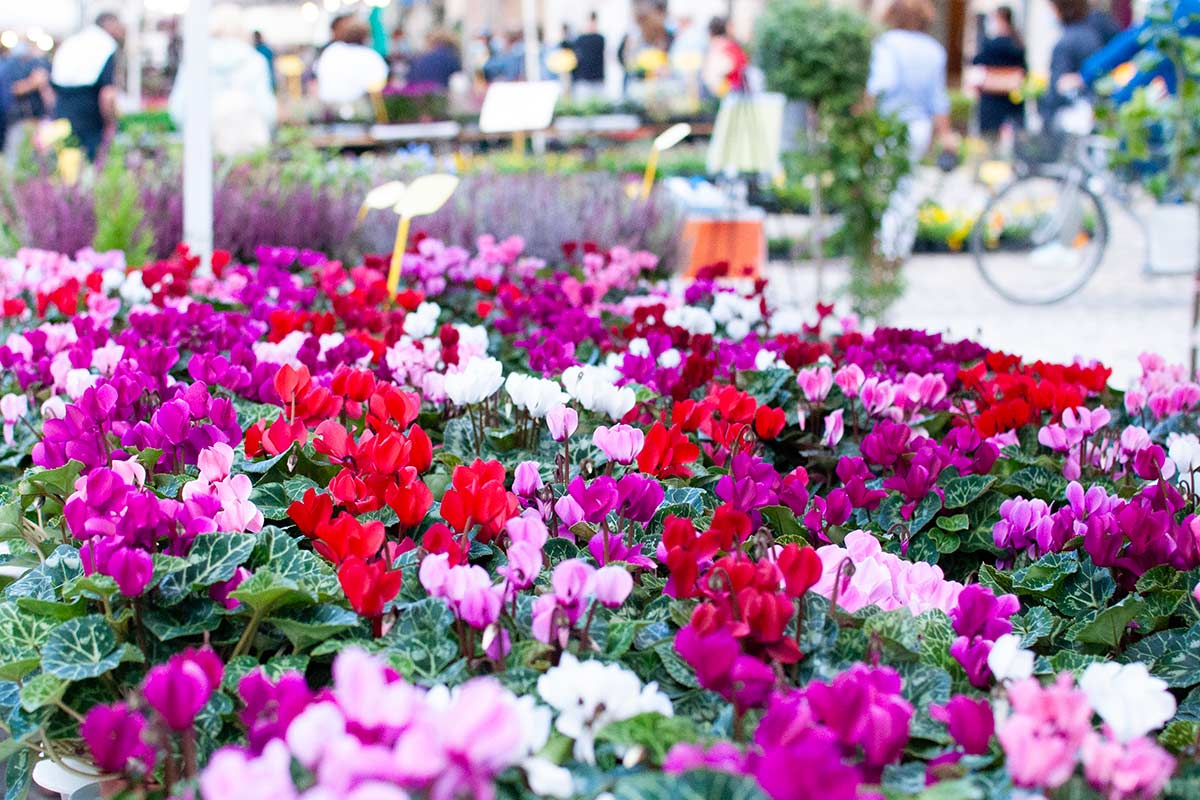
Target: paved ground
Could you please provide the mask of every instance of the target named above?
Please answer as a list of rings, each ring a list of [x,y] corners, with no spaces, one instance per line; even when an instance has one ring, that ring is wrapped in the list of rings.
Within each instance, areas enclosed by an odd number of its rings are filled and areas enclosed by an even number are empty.
[[[1112,234],[1104,262],[1081,292],[1054,306],[1035,307],[1014,305],[1001,298],[983,282],[970,255],[916,255],[906,268],[907,289],[902,299],[888,312],[888,324],[939,330],[956,337],[971,337],[989,346],[1029,357],[1069,361],[1077,356],[1098,359],[1114,369],[1113,384],[1123,389],[1138,372],[1137,356],[1146,350],[1161,353],[1173,362],[1187,363],[1191,281],[1186,277],[1145,277],[1141,273],[1143,239],[1133,223],[1110,209]],[[809,266],[773,265],[771,275],[783,274],[799,295],[816,296],[815,271]],[[844,267],[831,267],[826,269],[827,286],[838,287],[845,279]]]

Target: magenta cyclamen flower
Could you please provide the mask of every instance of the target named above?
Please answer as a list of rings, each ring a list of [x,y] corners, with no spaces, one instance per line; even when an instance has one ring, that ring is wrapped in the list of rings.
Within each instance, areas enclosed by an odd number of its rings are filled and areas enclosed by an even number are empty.
[[[99,573],[114,578],[121,593],[129,598],[143,594],[153,575],[153,560],[151,554],[136,547],[127,546],[119,537],[96,537],[85,543],[80,549],[80,557],[85,574]]]
[[[675,650],[696,672],[698,681],[702,687],[718,693],[741,709],[759,706],[766,702],[775,683],[775,672],[767,665],[754,657],[743,654],[736,638],[724,628],[703,635],[690,624],[679,630],[675,640]]]
[[[950,734],[968,755],[982,755],[988,751],[991,738],[994,732],[994,715],[988,698],[971,698],[964,695],[956,695],[945,705],[929,705],[929,712],[931,717],[946,724]]]
[[[194,650],[189,649],[172,657],[167,663],[152,668],[147,674],[141,691],[146,700],[160,715],[169,728],[175,731],[185,731],[191,727],[198,712],[207,702],[220,683],[224,668],[218,656],[210,649]]]
[[[238,693],[246,706],[239,713],[239,719],[247,729],[248,744],[257,753],[272,739],[282,737],[290,724],[313,700],[315,696],[309,689],[303,675],[291,672],[283,674],[277,682],[272,682],[261,669],[255,669],[243,677],[238,684]]]
[[[105,773],[118,774],[132,768],[142,773],[151,772],[155,761],[155,751],[142,738],[148,722],[141,713],[130,709],[122,702],[110,705],[98,705],[90,709],[80,726],[80,735],[86,744],[95,764]]]
[[[862,747],[864,766],[872,768],[872,778],[886,765],[898,760],[909,738],[909,727],[914,708],[901,694],[901,680],[899,674],[889,667],[872,668],[857,663],[827,684],[816,680],[802,690],[817,719],[834,731],[843,745]]]
[[[607,516],[616,507],[619,497],[617,483],[611,476],[603,475],[594,479],[588,485],[580,475],[572,480],[568,488],[569,494],[583,511],[583,520],[595,524],[603,522]]]
[[[972,584],[963,588],[951,613],[954,628],[958,636],[951,645],[950,654],[964,666],[969,681],[973,686],[984,688],[990,683],[991,673],[987,665],[987,660],[993,641],[1012,631],[1011,616],[1020,610],[1019,602],[1014,595],[1006,594],[998,597],[988,588],[979,584]]]
[[[858,786],[865,781],[859,770],[845,759],[843,744],[832,730],[817,723],[803,691],[775,694],[755,733],[754,741],[762,754],[752,760],[748,767],[767,794],[774,800],[807,800],[812,797],[827,800],[858,800]]]
[[[618,498],[617,511],[619,516],[644,525],[649,523],[656,513],[664,498],[665,494],[662,486],[656,479],[637,473],[624,475],[617,483]]]

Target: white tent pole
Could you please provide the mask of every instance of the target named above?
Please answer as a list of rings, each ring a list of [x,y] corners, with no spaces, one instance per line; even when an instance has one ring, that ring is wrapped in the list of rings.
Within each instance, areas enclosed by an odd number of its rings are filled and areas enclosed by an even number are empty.
[[[541,58],[540,45],[537,28],[537,0],[522,0],[523,31],[524,49],[524,68],[526,81],[538,81],[542,79],[541,70]],[[534,152],[539,155],[545,153],[545,134],[541,132],[535,132],[532,138]]]
[[[143,61],[142,44],[143,0],[133,0],[128,7],[126,26],[127,30],[125,46],[127,53],[127,94],[135,110],[141,111],[142,105],[142,71]]]
[[[190,0],[184,22],[183,63],[187,102],[187,112],[184,125],[184,241],[202,260],[202,268],[208,268],[213,248],[213,152],[209,68],[209,12],[212,0]]]

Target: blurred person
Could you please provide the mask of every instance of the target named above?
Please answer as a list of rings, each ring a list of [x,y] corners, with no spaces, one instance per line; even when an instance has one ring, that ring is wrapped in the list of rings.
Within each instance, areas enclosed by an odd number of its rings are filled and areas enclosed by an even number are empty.
[[[411,60],[407,78],[408,84],[434,84],[444,89],[448,88],[451,76],[460,71],[462,67],[457,40],[452,31],[445,29],[436,29],[428,35],[428,49]]]
[[[702,77],[705,88],[714,97],[722,97],[730,91],[739,91],[745,87],[745,76],[749,60],[744,49],[729,35],[727,21],[722,17],[714,17],[708,25],[709,41],[702,68]]]
[[[118,52],[124,40],[126,29],[115,14],[106,12],[97,16],[95,23],[63,41],[53,58],[50,81],[57,98],[56,115],[70,122],[73,134],[89,160],[94,160],[102,145],[115,133],[118,115],[115,76]]]
[[[1012,100],[1014,93],[1019,94],[1025,79],[1027,64],[1024,44],[1015,26],[1013,12],[1009,6],[998,6],[985,19],[986,37],[972,63],[981,69],[976,76],[976,87],[979,93],[978,120],[981,133],[993,136],[1022,127],[1024,119],[1024,102]]]
[[[263,56],[267,63],[271,89],[273,92],[277,89],[274,63],[274,52],[266,43],[262,32],[257,30],[253,32],[252,38],[254,49]]]
[[[0,111],[3,121],[0,130],[0,149],[6,150],[9,167],[14,166],[24,143],[32,134],[37,123],[47,117],[54,108],[55,97],[49,81],[50,65],[48,60],[35,52],[27,43],[21,42],[9,52],[9,56],[0,63]]]
[[[1089,20],[1090,10],[1086,0],[1052,0],[1052,6],[1062,25],[1062,33],[1051,53],[1050,71],[1047,92],[1039,102],[1039,112],[1047,123],[1054,124],[1057,116],[1071,106],[1075,100],[1086,93],[1086,88],[1081,72],[1085,61],[1104,47],[1103,36]]]
[[[213,9],[210,18],[210,45],[208,55],[208,74],[212,113],[212,128],[215,153],[228,156],[239,155],[267,147],[278,115],[277,101],[271,88],[268,61],[253,45],[240,8],[226,3]],[[188,110],[194,106],[195,100],[187,97],[186,79],[176,81],[169,98],[168,109],[177,126],[186,126]],[[179,74],[186,77],[186,63]]]
[[[874,41],[867,90],[882,113],[895,115],[907,126],[911,159],[915,162],[923,158],[935,140],[945,150],[953,150],[958,144],[950,124],[950,107],[946,84],[946,50],[928,31],[935,15],[931,0],[893,0],[882,18],[887,29]]]
[[[643,77],[647,71],[646,64],[657,60],[648,57],[648,53],[655,51],[668,54],[674,41],[667,24],[665,5],[657,2],[639,2],[634,11],[634,26],[622,40],[618,49],[617,57],[624,69],[626,85],[632,77]]]
[[[572,88],[580,101],[602,96],[606,77],[606,39],[599,31],[598,14],[593,10],[589,15],[585,31],[575,38],[570,46],[576,57],[577,62],[572,74]]]
[[[314,67],[318,97],[325,105],[344,106],[356,103],[367,97],[369,92],[381,90],[387,81],[389,73],[387,63],[380,54],[366,44],[370,35],[369,27],[359,19],[353,17],[342,22],[334,32],[336,38],[321,53]]]
[[[894,0],[882,16],[887,29],[874,42],[866,91],[880,112],[897,117],[907,128],[910,160],[915,168],[936,141],[944,153],[953,153],[957,147],[957,139],[950,125],[950,107],[946,84],[946,50],[927,32],[935,16],[931,0]],[[887,261],[900,262],[911,254],[917,233],[919,193],[916,189],[914,176],[910,173],[900,180],[881,219],[879,238],[880,252]]]
[[[524,71],[524,44],[522,30],[514,29],[506,33],[504,39],[504,45],[493,54],[484,65],[484,75],[487,82],[502,81],[519,81]]]
[[[1102,9],[1093,7],[1088,10],[1087,19],[1088,24],[1092,26],[1100,36],[1102,43],[1106,45],[1121,32],[1122,28],[1110,12]]]
[[[676,33],[673,39],[670,52],[671,60],[673,64],[682,56],[686,55],[694,59],[695,63],[703,63],[703,59],[709,48],[709,33],[703,26],[697,24],[694,17],[686,15],[680,17],[677,22]]]

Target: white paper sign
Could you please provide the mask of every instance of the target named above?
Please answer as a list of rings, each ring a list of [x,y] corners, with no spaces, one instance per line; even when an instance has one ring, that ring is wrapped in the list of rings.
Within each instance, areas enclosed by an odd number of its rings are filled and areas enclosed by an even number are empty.
[[[538,81],[534,82],[494,82],[489,87],[480,113],[479,128],[485,134],[541,131],[549,127],[553,120],[554,111],[561,87],[559,81]]]

